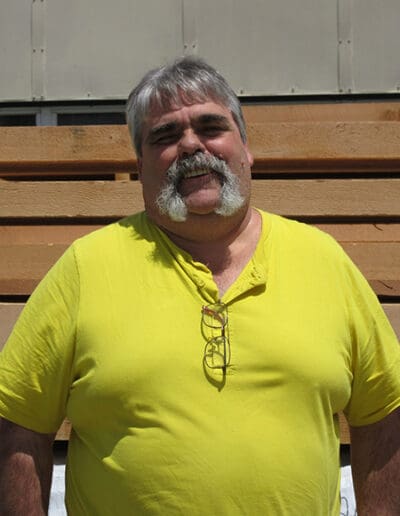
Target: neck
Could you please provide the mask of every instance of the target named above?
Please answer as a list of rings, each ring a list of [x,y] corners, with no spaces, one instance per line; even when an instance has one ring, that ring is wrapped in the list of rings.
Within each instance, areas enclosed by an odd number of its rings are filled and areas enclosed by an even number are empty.
[[[161,227],[175,244],[189,253],[195,261],[199,261],[209,268],[218,287],[221,296],[238,276],[253,254],[257,245],[261,231],[261,217],[257,211],[248,208],[240,218],[234,220],[230,217],[225,218],[218,216],[218,220],[207,220],[203,217],[199,217],[201,221],[196,224],[189,220],[184,223],[179,223],[179,232],[171,230],[171,225],[167,228]]]

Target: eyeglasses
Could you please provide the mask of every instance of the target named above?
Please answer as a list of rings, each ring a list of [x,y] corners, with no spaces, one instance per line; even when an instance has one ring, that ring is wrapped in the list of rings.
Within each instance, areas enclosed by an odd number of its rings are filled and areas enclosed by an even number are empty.
[[[230,346],[228,337],[226,334],[226,330],[228,319],[227,306],[223,303],[219,302],[213,304],[202,306],[202,322],[204,334],[210,333],[205,347],[203,360],[207,367],[211,369],[221,369],[225,371],[230,363]]]

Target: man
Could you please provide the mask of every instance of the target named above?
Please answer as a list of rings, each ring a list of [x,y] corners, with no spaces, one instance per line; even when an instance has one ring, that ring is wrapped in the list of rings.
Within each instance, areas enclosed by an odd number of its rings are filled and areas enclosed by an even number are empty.
[[[128,120],[137,154],[146,210],[78,240],[56,264],[32,296],[0,358],[0,414],[3,418],[1,442],[1,514],[43,514],[46,510],[51,472],[51,440],[65,414],[74,425],[69,445],[66,504],[71,515],[183,514],[188,515],[338,515],[340,510],[338,412],[344,410],[352,427],[353,468],[359,515],[400,515],[400,443],[399,420],[400,392],[400,356],[398,343],[373,293],[356,268],[332,239],[313,228],[253,209],[250,205],[250,168],[252,164],[240,106],[232,90],[215,70],[196,58],[185,58],[149,73],[133,91],[128,102]]]

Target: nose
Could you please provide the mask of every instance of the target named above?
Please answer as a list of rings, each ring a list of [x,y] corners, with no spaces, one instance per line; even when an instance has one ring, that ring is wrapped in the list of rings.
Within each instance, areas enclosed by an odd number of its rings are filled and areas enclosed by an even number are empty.
[[[186,158],[198,152],[205,152],[205,147],[200,137],[196,133],[196,132],[191,129],[184,132],[181,137],[178,143],[178,155],[179,159]]]

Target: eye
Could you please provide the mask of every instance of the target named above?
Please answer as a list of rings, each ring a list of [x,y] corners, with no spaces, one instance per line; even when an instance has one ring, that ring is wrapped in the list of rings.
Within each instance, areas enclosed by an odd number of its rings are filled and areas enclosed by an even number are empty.
[[[204,126],[201,130],[202,133],[208,136],[217,136],[226,131],[227,130],[223,127],[219,125],[207,125],[209,126]]]
[[[172,143],[174,143],[179,137],[180,136],[176,133],[165,133],[154,138],[151,143],[154,145],[166,145]]]

